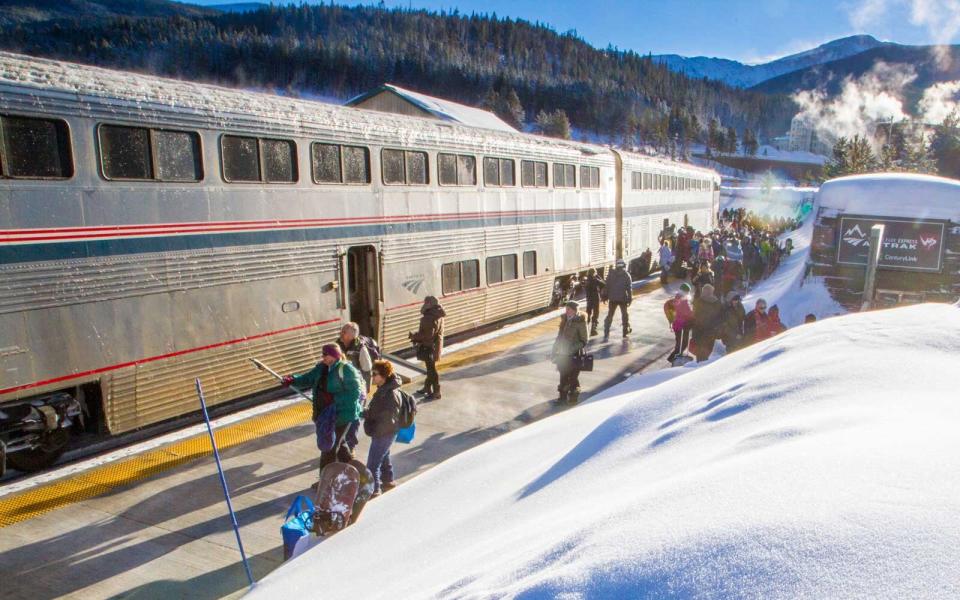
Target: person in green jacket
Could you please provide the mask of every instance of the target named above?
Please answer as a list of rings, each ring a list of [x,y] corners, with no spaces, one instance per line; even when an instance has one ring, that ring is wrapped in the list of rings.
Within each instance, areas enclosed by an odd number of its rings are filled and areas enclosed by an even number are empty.
[[[560,382],[558,388],[560,394],[558,403],[576,404],[579,400],[580,388],[579,375],[580,371],[577,363],[573,358],[586,346],[588,339],[586,316],[579,311],[579,304],[575,301],[570,301],[565,304],[565,311],[560,321],[558,333],[553,350],[553,360],[557,367],[560,374]]]
[[[284,377],[284,385],[292,385],[300,389],[311,388],[313,392],[314,406],[313,414],[315,425],[324,408],[332,402],[335,406],[336,414],[336,439],[332,450],[328,452],[321,451],[320,471],[326,465],[336,461],[347,462],[353,459],[353,452],[345,442],[347,431],[361,418],[361,393],[365,386],[361,374],[343,355],[337,344],[327,344],[322,347],[322,360],[313,369],[301,375]],[[318,432],[318,447],[320,441]]]

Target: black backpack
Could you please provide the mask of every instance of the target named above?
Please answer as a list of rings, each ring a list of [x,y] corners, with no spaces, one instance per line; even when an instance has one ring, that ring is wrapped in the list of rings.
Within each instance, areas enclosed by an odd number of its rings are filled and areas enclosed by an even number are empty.
[[[398,389],[401,400],[398,422],[399,428],[404,429],[409,427],[414,423],[417,411],[417,403],[415,398],[408,393]]]

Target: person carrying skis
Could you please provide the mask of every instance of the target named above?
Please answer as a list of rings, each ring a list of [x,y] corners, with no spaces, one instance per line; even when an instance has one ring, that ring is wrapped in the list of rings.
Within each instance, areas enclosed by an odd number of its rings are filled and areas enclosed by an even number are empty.
[[[440,358],[442,353],[444,333],[444,320],[446,313],[435,296],[426,296],[421,307],[421,316],[418,331],[408,334],[410,340],[418,345],[417,358],[424,361],[427,371],[427,376],[421,389],[416,393],[425,394],[427,400],[440,400],[441,396],[439,376],[436,365]]]
[[[390,449],[400,427],[400,415],[402,400],[400,391],[401,381],[390,361],[377,359],[372,366],[372,380],[377,385],[377,389],[364,414],[364,432],[372,438],[367,461],[367,467],[373,475],[374,487],[373,497],[395,488],[393,469],[390,456]]]
[[[675,347],[666,360],[671,363],[679,356],[683,355],[687,348],[693,323],[693,312],[688,299],[691,289],[690,285],[684,282],[680,286],[673,298],[665,302],[664,311],[671,328],[675,336]]]
[[[628,308],[632,301],[632,279],[627,271],[625,262],[621,259],[617,259],[615,268],[608,276],[606,283],[607,296],[609,307],[604,324],[604,341],[608,341],[611,326],[616,310],[621,310],[622,329],[624,338],[631,332],[629,321]]]
[[[603,279],[598,276],[596,269],[590,268],[583,284],[583,288],[585,293],[586,302],[587,318],[590,323],[590,335],[594,336],[598,335],[597,326],[598,328],[601,299],[601,292],[605,285]]]
[[[360,401],[363,383],[360,373],[344,358],[337,344],[327,344],[322,347],[322,359],[313,369],[301,375],[284,377],[282,381],[285,386],[294,386],[301,389],[309,388],[313,390],[314,406],[314,419],[318,427],[318,447],[320,443],[320,429],[318,421],[319,414],[326,405],[331,402],[335,405],[336,417],[334,446],[329,452],[321,449],[320,472],[328,464],[336,461],[347,462],[353,459],[353,452],[346,442],[347,432],[359,420],[361,412]]]
[[[560,320],[557,338],[554,343],[552,356],[560,375],[560,379],[558,387],[559,396],[558,403],[574,404],[578,402],[580,393],[579,370],[575,357],[586,346],[588,339],[585,315],[579,311],[579,304],[575,301],[570,301],[565,304],[565,310]]]

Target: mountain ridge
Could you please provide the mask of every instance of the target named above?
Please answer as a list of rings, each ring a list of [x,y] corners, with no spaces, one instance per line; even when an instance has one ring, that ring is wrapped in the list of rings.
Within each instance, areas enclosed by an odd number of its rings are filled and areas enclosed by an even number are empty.
[[[862,34],[836,39],[807,50],[764,63],[753,65],[725,58],[700,56],[694,57],[686,57],[675,54],[656,55],[652,56],[653,60],[658,61],[675,71],[684,73],[692,77],[702,77],[723,82],[735,87],[744,88],[753,88],[765,81],[788,73],[848,57],[876,48],[895,44],[878,40],[871,35]]]

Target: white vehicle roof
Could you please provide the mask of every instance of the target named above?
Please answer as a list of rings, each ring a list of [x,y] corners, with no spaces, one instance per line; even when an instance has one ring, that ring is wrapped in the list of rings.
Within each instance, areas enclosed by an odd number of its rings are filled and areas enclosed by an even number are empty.
[[[840,213],[914,219],[940,219],[960,222],[960,181],[936,176],[898,173],[882,173],[876,174],[848,176],[824,182],[818,194],[821,215],[834,216]]]

